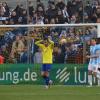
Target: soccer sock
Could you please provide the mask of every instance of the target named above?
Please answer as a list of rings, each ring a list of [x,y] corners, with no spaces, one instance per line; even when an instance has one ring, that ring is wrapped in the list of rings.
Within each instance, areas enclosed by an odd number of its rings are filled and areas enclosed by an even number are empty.
[[[88,82],[91,86],[92,84],[92,75],[88,75]]]
[[[93,77],[93,82],[95,85],[96,81],[96,77]]]
[[[98,71],[97,74],[98,82],[99,87],[100,85],[100,71]]]
[[[44,80],[45,80],[45,84],[48,85],[49,85],[49,79],[50,81],[49,76],[43,76]]]
[[[98,86],[100,86],[100,79],[98,79]]]
[[[49,79],[50,81],[49,77],[50,76],[46,77],[46,82],[45,80],[46,85],[49,85]]]

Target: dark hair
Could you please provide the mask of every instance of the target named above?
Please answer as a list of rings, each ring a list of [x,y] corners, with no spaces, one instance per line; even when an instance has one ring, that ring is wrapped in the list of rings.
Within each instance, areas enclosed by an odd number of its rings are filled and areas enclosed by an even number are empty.
[[[48,38],[46,37],[44,37],[43,40],[48,40]]]
[[[37,0],[37,2],[40,2],[40,0]]]
[[[100,44],[100,38],[95,39],[97,40],[97,44]]]
[[[97,41],[97,38],[93,38],[90,40],[94,40]]]

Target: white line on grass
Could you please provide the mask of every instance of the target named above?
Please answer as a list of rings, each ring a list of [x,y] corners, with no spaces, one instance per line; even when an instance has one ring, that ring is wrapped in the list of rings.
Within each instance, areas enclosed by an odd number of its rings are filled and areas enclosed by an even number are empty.
[[[63,94],[59,93],[61,94],[57,93],[48,93],[44,94],[40,93],[42,94],[36,93],[20,93],[14,92],[16,93],[0,93],[0,96],[61,96],[65,95],[63,96],[68,95],[81,96],[93,96],[100,95],[100,93],[94,93],[96,94],[92,93],[94,94],[90,93],[86,94],[80,93],[61,93]]]

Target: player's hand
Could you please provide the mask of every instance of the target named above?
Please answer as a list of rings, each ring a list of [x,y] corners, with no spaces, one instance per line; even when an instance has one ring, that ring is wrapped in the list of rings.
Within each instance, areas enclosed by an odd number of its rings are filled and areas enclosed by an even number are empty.
[[[48,36],[48,39],[52,40],[51,36]]]

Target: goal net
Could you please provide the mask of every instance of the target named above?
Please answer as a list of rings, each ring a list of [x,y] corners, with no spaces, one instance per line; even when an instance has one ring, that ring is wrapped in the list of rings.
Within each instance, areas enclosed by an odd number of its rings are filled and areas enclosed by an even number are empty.
[[[41,55],[38,54],[41,54],[41,50],[35,45],[35,42],[39,40],[43,40],[45,37],[49,37],[52,41],[53,39],[55,46],[54,44],[53,57],[53,63],[71,63],[81,64],[86,63],[88,62],[85,56],[88,54],[89,54],[89,40],[96,37],[99,42],[100,32],[100,24],[56,24],[38,25],[32,25],[28,24],[30,25],[0,25],[0,54],[4,56],[5,60],[5,63],[41,63]]]

